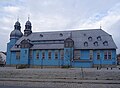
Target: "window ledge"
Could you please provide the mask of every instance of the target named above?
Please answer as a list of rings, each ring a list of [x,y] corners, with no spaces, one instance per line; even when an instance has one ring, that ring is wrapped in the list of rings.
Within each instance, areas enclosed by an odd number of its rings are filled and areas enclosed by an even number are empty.
[[[74,59],[73,61],[85,62],[92,62],[92,60],[76,60]]]

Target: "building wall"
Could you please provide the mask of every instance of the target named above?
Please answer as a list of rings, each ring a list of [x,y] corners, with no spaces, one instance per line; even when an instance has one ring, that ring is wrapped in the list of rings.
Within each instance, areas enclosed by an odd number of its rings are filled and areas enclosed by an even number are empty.
[[[60,51],[62,50],[33,50],[32,53],[32,58],[30,58],[29,51],[29,49],[21,49],[20,54],[20,59],[17,59],[16,57],[16,53],[18,52],[11,52],[11,58],[10,63],[15,65],[20,64],[29,64],[33,66],[37,66],[35,65],[40,66],[61,66],[68,65],[67,63],[66,65],[67,61],[66,58],[65,60],[66,55],[64,55],[64,59],[61,59],[61,56]],[[116,64],[116,50],[93,50],[93,57],[94,58],[90,59],[90,50],[78,50],[80,55],[80,59],[78,60],[72,60],[70,65],[72,65],[72,67],[93,67],[95,65],[111,65]],[[107,51],[111,51],[111,59],[104,59],[104,52]],[[97,52],[100,52],[100,59],[97,59]],[[42,55],[43,51],[45,53],[45,57],[46,58],[42,59],[43,56]],[[49,52],[51,52],[51,59],[49,59],[48,51]],[[55,52],[57,52],[58,57],[56,60],[55,57]]]
[[[77,68],[81,67],[84,67],[89,68],[87,67],[92,67],[92,62],[88,61],[74,61],[73,65],[72,63],[73,67],[79,67]]]
[[[16,56],[16,52],[11,52],[11,53],[10,57],[11,55],[10,60],[10,65],[13,65],[20,64],[20,59],[17,59]]]
[[[61,66],[62,64],[62,62],[60,56],[60,50],[33,50],[33,58],[32,59],[33,63],[30,64],[35,65],[48,66]],[[47,57],[50,57],[48,56],[48,52],[51,52],[51,59]],[[58,58],[55,59],[55,52],[57,52]],[[45,55],[45,57],[43,60],[42,56],[43,58],[42,54],[44,51]],[[37,58],[37,54],[39,51],[39,55]]]
[[[90,50],[78,50],[80,55],[80,59],[77,59],[73,60],[73,65],[72,63],[73,67],[92,67],[93,63],[94,63],[93,60],[90,59]],[[74,56],[75,58],[75,55]]]
[[[20,53],[20,63],[23,64],[30,64],[29,61],[29,49],[27,48],[21,48]]]
[[[94,58],[90,59],[90,50],[79,50],[80,56],[80,60],[77,60],[73,61],[73,65],[72,63],[73,67],[93,67],[95,65],[116,65],[116,50],[98,50],[93,50],[93,57]],[[110,51],[111,53],[111,59],[104,59],[104,52],[106,51],[107,53],[107,58],[108,56],[108,52]],[[100,59],[97,59],[97,52],[100,52]]]
[[[7,43],[7,50],[6,63],[8,65],[10,65],[10,56],[11,54],[10,49],[10,45],[11,44]]]
[[[64,65],[66,65],[67,67],[67,65],[71,66],[72,64],[72,62],[71,62],[73,58],[73,53],[74,49],[72,48],[64,48]]]
[[[9,43],[7,43],[7,52],[6,63],[7,65],[11,65],[11,56],[12,54],[10,50],[15,44],[17,40],[18,39],[11,39]]]
[[[93,60],[94,64],[101,64],[106,65],[104,64],[108,65],[106,64],[112,64],[110,65],[115,64],[116,64],[116,50],[100,50],[96,50],[95,49],[94,54],[93,58],[94,56]],[[108,52],[110,51],[111,53],[111,59],[105,59],[104,56],[104,52],[107,52],[107,56],[108,56]],[[97,52],[100,52],[100,59],[97,59]]]
[[[89,60],[90,59],[89,56],[89,50],[80,50],[80,55],[81,53],[80,57],[81,55],[80,59],[83,60]]]
[[[33,58],[29,60],[32,60],[30,61],[31,63],[29,64],[33,65],[37,65],[48,66],[61,66],[62,65],[62,61],[60,55],[60,50],[33,50],[33,55],[32,53],[33,57],[32,55]],[[48,56],[48,52],[51,52],[51,59],[47,58],[50,56]],[[57,60],[56,58],[55,60],[55,52],[57,52],[58,56]],[[45,57],[43,60],[42,55],[43,51],[45,53]],[[37,53],[39,53],[39,54],[37,57]]]

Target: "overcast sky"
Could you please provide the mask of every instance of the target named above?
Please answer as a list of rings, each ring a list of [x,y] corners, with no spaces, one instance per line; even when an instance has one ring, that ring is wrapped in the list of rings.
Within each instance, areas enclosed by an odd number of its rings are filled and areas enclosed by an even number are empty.
[[[102,29],[112,35],[113,38],[118,48],[116,53],[120,53],[120,28],[120,0],[0,0],[0,51],[6,51],[7,44],[9,41],[10,36],[10,32],[14,29],[14,25],[17,20],[18,17],[21,24],[21,28],[22,32],[23,32],[25,27],[25,23],[28,19],[28,15],[30,15],[30,20],[32,24],[32,30],[33,32],[40,31],[38,32],[47,31],[56,31],[71,30],[71,29],[75,30],[92,29],[96,29],[100,28],[100,24],[102,27]]]

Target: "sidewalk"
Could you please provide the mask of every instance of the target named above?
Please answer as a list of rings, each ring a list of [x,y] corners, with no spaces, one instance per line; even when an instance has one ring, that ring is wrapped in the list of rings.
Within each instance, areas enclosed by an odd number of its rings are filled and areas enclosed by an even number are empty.
[[[55,83],[76,83],[81,84],[85,83],[90,84],[120,84],[120,80],[89,80],[79,79],[81,80],[77,79],[31,79],[17,78],[0,78],[0,81],[12,81],[25,82],[42,82]]]

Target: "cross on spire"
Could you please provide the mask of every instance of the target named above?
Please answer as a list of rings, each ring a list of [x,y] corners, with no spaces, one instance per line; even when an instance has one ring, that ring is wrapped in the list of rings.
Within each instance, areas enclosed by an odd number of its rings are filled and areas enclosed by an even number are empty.
[[[30,18],[30,17],[29,13],[28,16],[28,22]]]
[[[19,15],[17,18],[17,21],[19,21]]]

